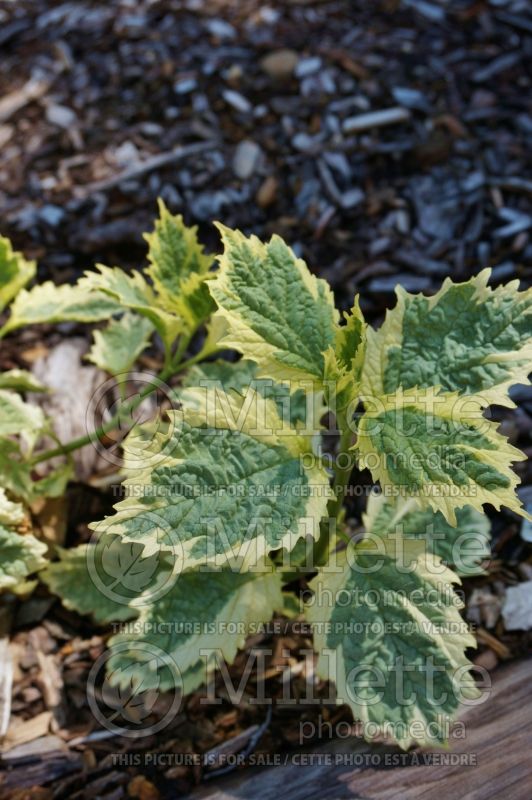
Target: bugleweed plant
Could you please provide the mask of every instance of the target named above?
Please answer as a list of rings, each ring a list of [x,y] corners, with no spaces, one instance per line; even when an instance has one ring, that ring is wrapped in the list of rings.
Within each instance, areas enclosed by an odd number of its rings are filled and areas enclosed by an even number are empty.
[[[519,293],[517,281],[492,289],[489,269],[458,285],[448,280],[431,298],[397,289],[397,304],[377,331],[366,325],[357,299],[343,320],[335,307],[332,292],[277,235],[266,243],[219,225],[224,248],[216,270],[198,242],[195,231],[161,205],[154,232],[147,236],[149,266],[133,273],[100,265],[73,285],[24,287],[35,277],[35,266],[0,239],[0,302],[9,309],[1,337],[28,325],[69,321],[97,323],[88,359],[115,379],[122,396],[122,410],[79,439],[44,449],[52,424],[24,394],[44,390],[25,370],[4,371],[0,379],[0,587],[13,592],[27,592],[34,572],[70,607],[100,623],[122,622],[124,627],[109,640],[108,680],[111,684],[165,690],[179,685],[188,693],[206,681],[222,658],[231,663],[248,634],[267,624],[275,611],[289,613],[285,586],[310,586],[303,612],[313,628],[319,675],[335,682],[338,702],[349,703],[356,718],[394,736],[401,745],[442,742],[460,702],[471,702],[478,694],[465,652],[475,642],[460,614],[459,576],[479,573],[489,550],[489,526],[482,507],[487,504],[522,514],[511,463],[524,458],[486,416],[491,404],[511,406],[510,386],[527,381],[532,352],[532,290]],[[123,492],[113,515],[95,524],[91,543],[58,552],[59,560],[45,563],[45,547],[31,532],[27,510],[36,497],[61,495],[72,472],[71,453],[89,442],[100,444],[146,397],[165,387],[165,404],[154,418],[134,427],[124,445]],[[354,469],[368,469],[381,492],[369,499],[362,532],[345,523],[345,503]],[[165,355],[161,369],[133,398],[127,398],[127,377],[144,351],[157,341]],[[35,481],[35,467],[49,462],[55,465]]]

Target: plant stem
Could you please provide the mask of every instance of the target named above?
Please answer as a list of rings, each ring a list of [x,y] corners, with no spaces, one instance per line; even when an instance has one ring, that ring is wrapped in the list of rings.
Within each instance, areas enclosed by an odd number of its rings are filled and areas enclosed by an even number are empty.
[[[142,391],[129,403],[125,403],[116,414],[109,421],[85,436],[79,437],[57,447],[38,454],[31,460],[30,464],[37,464],[57,456],[66,455],[98,439],[119,426],[121,418],[126,414],[132,413],[141,403],[144,399],[155,391],[160,383],[164,381],[174,372],[174,368],[166,367],[156,377],[154,383],[150,384]],[[180,365],[177,371],[182,370]]]
[[[334,496],[328,511],[328,517],[322,526],[319,537],[315,544],[313,553],[314,561],[314,566],[319,566],[326,562],[331,544],[331,537],[338,523],[343,507],[345,491],[353,469],[353,465],[349,451],[352,444],[354,435],[345,418],[339,418],[338,423],[341,433],[337,456],[334,468],[333,490]]]
[[[205,354],[201,351],[199,353],[185,361],[181,362],[179,365],[179,373],[189,368],[205,358]]]

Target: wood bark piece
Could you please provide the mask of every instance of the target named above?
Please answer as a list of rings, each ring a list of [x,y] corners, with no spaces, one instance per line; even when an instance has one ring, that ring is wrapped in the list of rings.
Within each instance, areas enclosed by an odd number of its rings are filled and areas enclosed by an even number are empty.
[[[326,765],[308,763],[301,767],[288,758],[288,765],[263,769],[251,768],[218,783],[198,789],[187,796],[188,800],[231,800],[243,797],[259,797],[263,800],[278,800],[281,786],[284,800],[340,800],[344,798],[363,798],[367,800],[395,800],[402,797],[411,800],[431,800],[435,797],[474,800],[530,800],[530,753],[532,745],[532,697],[530,693],[530,682],[532,678],[532,659],[508,665],[493,674],[493,686],[485,703],[473,707],[462,715],[466,731],[465,739],[455,739],[449,751],[417,751],[421,754],[433,752],[443,758],[451,753],[475,764],[425,765],[420,756],[420,766],[385,768],[349,767],[348,756],[376,753],[403,753],[398,748],[372,747],[366,743],[354,740],[333,740],[313,750],[314,754],[331,754],[342,762],[342,754],[346,755],[345,763]]]
[[[380,127],[406,121],[410,118],[411,115],[409,110],[400,106],[373,112],[366,113],[347,118],[344,122],[342,128],[345,133],[355,133],[364,131],[371,128]]]

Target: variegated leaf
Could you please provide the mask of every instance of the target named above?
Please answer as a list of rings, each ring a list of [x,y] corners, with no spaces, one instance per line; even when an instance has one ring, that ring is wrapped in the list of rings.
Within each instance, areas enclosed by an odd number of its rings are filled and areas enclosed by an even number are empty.
[[[31,534],[21,534],[0,524],[0,590],[15,590],[17,586],[21,584],[26,577],[36,571],[41,569],[45,564],[44,554],[47,549],[46,545],[38,540]]]
[[[318,387],[323,383],[325,367],[324,353],[334,342],[338,317],[330,288],[326,282],[318,279],[310,273],[307,267],[278,236],[273,236],[269,243],[263,244],[255,235],[248,238],[219,224],[225,250],[220,259],[220,269],[215,279],[209,282],[209,288],[218,306],[217,317],[221,317],[226,325],[226,333],[219,345],[233,348],[258,364],[259,376],[290,382],[293,392],[299,382],[315,383]]]
[[[141,608],[139,618],[134,624],[130,633],[127,629],[110,640],[110,657],[107,665],[111,683],[120,683],[122,679],[129,680],[132,668],[145,689],[158,687],[162,690],[174,688],[175,676],[149,668],[142,658],[146,645],[157,648],[170,656],[177,666],[184,693],[192,691],[205,681],[209,673],[217,664],[216,659],[219,655],[231,663],[249,635],[257,632],[259,626],[269,621],[275,610],[283,608],[282,579],[280,574],[268,571],[263,564],[261,570],[241,573],[229,571],[205,572],[191,572],[177,576],[175,584],[163,597]],[[209,652],[202,658],[203,651]]]
[[[87,358],[99,368],[114,375],[127,373],[148,344],[154,328],[150,320],[132,312],[127,312],[119,319],[110,321],[104,329],[93,331],[94,342]]]
[[[485,270],[467,282],[456,284],[447,279],[438,293],[431,297],[408,294],[402,287],[397,288],[398,305],[387,313],[385,322],[378,331],[368,329],[368,344],[363,376],[363,392],[377,396],[394,392],[398,389],[441,387],[444,391],[483,396],[485,404],[495,403],[513,406],[507,392],[513,384],[527,382],[532,366],[532,288],[519,293],[517,280],[493,289],[487,286],[491,270]]]
[[[519,481],[511,467],[512,462],[522,460],[526,457],[497,432],[497,425],[483,417],[484,397],[461,397],[457,394],[439,394],[435,389],[401,391],[387,397],[365,397],[366,410],[359,423],[357,445],[360,466],[369,468],[375,480],[379,480],[385,496],[414,497],[422,507],[440,511],[452,526],[456,525],[456,509],[469,505],[481,512],[484,503],[489,503],[498,509],[504,505],[526,516],[514,490]]]
[[[283,547],[290,550],[302,535],[317,536],[330,494],[328,475],[312,453],[312,442],[280,419],[274,401],[264,399],[258,392],[249,391],[245,398],[235,393],[210,395],[199,388],[195,396],[192,389],[187,390],[187,405],[182,412],[170,412],[170,430],[153,441],[161,457],[152,467],[131,473],[124,485],[130,496],[116,505],[117,514],[104,522],[125,540],[144,543],[147,555],[161,547],[161,534],[167,532],[164,546],[174,551],[180,571],[211,563],[223,567],[230,563],[255,563],[269,551]],[[311,466],[307,468],[301,457],[310,456]],[[128,447],[126,443],[126,464],[128,460]]]
[[[159,218],[156,222],[154,233],[144,235],[149,246],[148,257],[150,265],[146,271],[152,280],[158,296],[158,303],[169,312],[177,314],[184,319],[190,332],[194,331],[202,321],[210,315],[214,307],[205,283],[206,276],[212,263],[212,257],[205,255],[197,237],[197,227],[186,227],[181,215],[172,215],[161,200],[159,200]]]
[[[26,260],[22,254],[14,251],[10,242],[7,238],[0,236],[0,312],[14,299],[18,293],[36,274],[36,262]]]
[[[316,595],[306,613],[313,626],[315,648],[319,654],[318,673],[336,684],[337,702],[350,704],[355,718],[363,721],[366,737],[378,732],[394,739],[404,748],[415,742],[424,745],[443,744],[447,737],[449,717],[455,714],[464,699],[470,700],[478,695],[465,654],[465,649],[476,645],[459,613],[462,604],[452,587],[458,579],[435,558],[425,553],[419,555],[415,568],[400,572],[394,559],[387,555],[370,553],[362,542],[348,560],[345,551],[336,560],[335,564],[326,566],[311,583]]]
[[[457,527],[451,526],[440,512],[419,508],[415,499],[405,500],[396,500],[380,495],[371,495],[363,521],[367,534],[373,539],[377,537],[384,542],[386,549],[397,556],[396,546],[400,543],[411,540],[418,542],[425,551],[440,558],[447,566],[451,567],[461,576],[484,574],[480,564],[490,556],[490,523],[487,517],[468,505],[456,510]]]
[[[85,273],[78,283],[80,289],[88,294],[95,293],[103,294],[113,299],[119,306],[120,310],[129,309],[148,319],[154,325],[160,336],[168,352],[173,342],[183,329],[183,320],[174,313],[170,312],[159,306],[157,296],[139,271],[128,274],[118,268],[112,268],[99,264],[96,270]]]
[[[49,281],[29,289],[20,291],[10,308],[10,316],[4,326],[0,331],[0,336],[26,325],[42,323],[52,323],[68,321],[74,321],[90,323],[110,318],[114,314],[121,311],[120,304],[102,292],[88,292],[78,284],[73,286],[66,284],[58,286]]]

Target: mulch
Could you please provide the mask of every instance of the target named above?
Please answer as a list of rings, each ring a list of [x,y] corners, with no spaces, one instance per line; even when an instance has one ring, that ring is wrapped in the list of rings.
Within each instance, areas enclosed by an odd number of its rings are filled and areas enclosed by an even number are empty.
[[[114,3],[22,0],[0,4],[0,231],[39,263],[39,278],[70,282],[95,262],[138,268],[146,257],[141,233],[151,228],[158,196],[190,223],[198,224],[202,241],[214,252],[220,248],[213,220],[265,237],[279,232],[317,273],[331,281],[339,307],[347,309],[358,291],[368,320],[379,323],[398,282],[410,291],[434,292],[446,276],[463,281],[485,266],[493,267],[493,284],[519,278],[526,285],[532,274],[531,66],[532,22],[528,0],[415,0],[270,2],[214,0],[124,0]],[[247,644],[273,651],[266,663],[269,696],[276,700],[272,714],[244,699],[233,705],[219,684],[220,706],[203,706],[200,691],[188,698],[175,722],[151,740],[104,739],[86,703],[87,674],[104,649],[108,632],[69,612],[39,589],[26,606],[11,605],[3,618],[11,617],[14,664],[13,718],[34,727],[21,751],[4,754],[9,768],[0,787],[0,798],[176,797],[219,769],[219,749],[235,738],[238,751],[261,735],[257,750],[272,753],[298,746],[299,722],[308,714],[350,722],[349,711],[327,704],[312,710],[282,703],[282,668],[288,665],[293,696],[304,689],[310,636],[285,619],[283,633],[266,632]],[[485,576],[464,582],[468,618],[475,624],[479,647],[475,659],[487,668],[530,652],[531,633],[506,630],[500,610],[507,587],[532,578],[531,546],[521,538],[521,521],[509,511],[493,513],[493,555]],[[494,409],[507,437],[530,456],[532,452],[532,391],[522,387],[515,394],[518,410]],[[69,542],[83,541],[89,520],[98,518],[108,498],[74,485],[69,491]],[[166,768],[116,764],[115,755],[145,752],[211,754],[209,765],[171,765]],[[524,461],[516,466],[524,485],[524,499],[532,502],[532,467]],[[11,364],[22,363],[15,338],[1,356]],[[354,526],[360,522],[361,500],[353,496],[347,513]],[[236,683],[247,654],[243,653],[229,670]],[[327,697],[328,686],[317,684],[318,696]],[[59,337],[77,330],[66,325]]]

